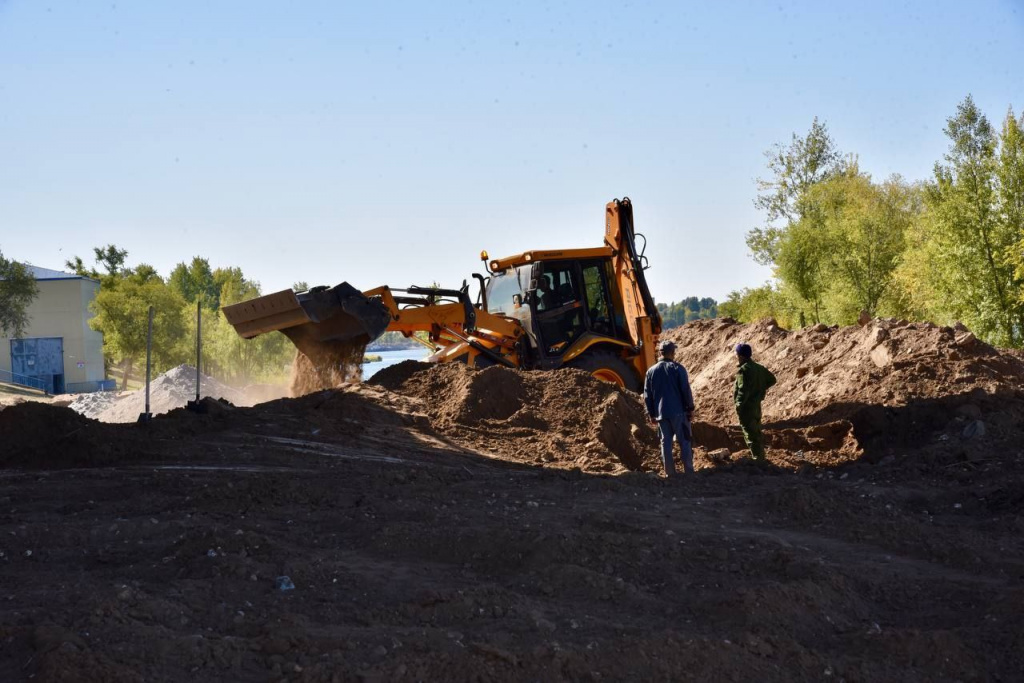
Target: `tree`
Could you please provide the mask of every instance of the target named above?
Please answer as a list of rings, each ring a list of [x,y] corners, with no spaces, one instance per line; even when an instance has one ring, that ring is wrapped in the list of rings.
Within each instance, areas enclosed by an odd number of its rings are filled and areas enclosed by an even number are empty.
[[[223,316],[221,311],[215,316],[211,316],[209,323],[204,323],[203,343],[206,350],[204,357],[213,371],[230,383],[243,384],[258,380],[277,379],[286,372],[294,357],[295,351],[290,341],[280,332],[263,334],[251,339],[242,339]],[[213,270],[213,278],[220,289],[220,305],[225,306],[260,296],[261,292],[259,283],[246,279],[238,267]]]
[[[128,255],[128,251],[123,249],[117,248],[114,244],[109,244],[104,247],[94,248],[95,261],[106,269],[108,275],[114,276],[125,274],[124,264]]]
[[[153,344],[152,352],[155,365],[159,368],[166,368],[181,362],[187,353],[185,303],[181,298],[158,278],[151,278],[144,282],[126,277],[116,288],[101,288],[90,306],[95,315],[90,321],[90,326],[104,334],[104,353],[109,357],[119,359],[123,373],[122,389],[126,388],[128,378],[136,365],[145,356],[148,326],[148,308],[154,306]]]
[[[933,285],[939,290],[948,312],[963,321],[982,336],[1000,345],[1019,346],[1024,342],[1024,303],[1021,299],[1021,273],[1015,272],[1010,257],[1014,245],[1021,241],[1019,172],[1020,156],[1019,126],[1010,114],[1001,141],[969,95],[958,107],[956,115],[948,119],[945,131],[951,142],[944,163],[936,163],[934,177],[926,192],[934,256],[938,261]]]
[[[677,303],[673,302],[669,304],[657,303],[657,308],[662,317],[663,328],[668,329],[679,326],[691,321],[704,318],[713,318],[718,316],[717,302],[710,297],[701,298],[690,296]]]
[[[718,305],[719,314],[724,317],[730,317],[741,322],[747,323],[771,317],[781,326],[791,328],[798,324],[797,312],[787,293],[772,283],[766,283],[762,287],[744,289],[730,292],[728,299]]]
[[[7,260],[0,251],[0,336],[21,337],[30,320],[27,308],[38,294],[38,287],[31,271],[24,264]]]
[[[867,174],[861,173],[856,163],[852,163],[840,174],[811,186],[800,199],[802,218],[789,226],[779,245],[777,275],[813,307],[815,322],[821,322],[823,315],[831,322],[852,323],[862,309],[875,316],[891,287],[895,271],[904,252],[906,229],[920,212],[919,192],[896,175],[881,184],[874,184]]]
[[[997,172],[1000,202],[1005,231],[1015,236],[1015,244],[1005,254],[1006,261],[1015,267],[1014,275],[1017,285],[1017,301],[1024,301],[1024,287],[1019,286],[1024,280],[1024,113],[1018,121],[1010,108],[1004,121],[1000,141],[1000,151]]]
[[[196,256],[188,266],[180,262],[172,271],[168,279],[168,285],[188,302],[194,303],[198,300],[202,302],[203,307],[212,310],[218,310],[220,303],[220,287],[216,281],[211,268],[207,259]]]
[[[86,267],[81,257],[75,256],[65,262],[65,267],[78,275],[91,278],[100,281],[102,287],[116,287],[118,283],[127,278],[134,278],[136,282],[143,283],[155,280],[162,280],[154,268],[147,264],[140,264],[134,268],[124,267],[129,252],[110,244],[103,247],[97,247],[93,249],[95,263],[101,266],[105,272],[101,272],[94,267]]]
[[[143,263],[130,270],[124,271],[126,273],[124,277],[133,281],[139,284],[145,284],[153,282],[163,282],[163,278],[159,275],[153,266]]]
[[[821,322],[823,299],[831,281],[828,270],[828,263],[832,249],[830,238],[824,225],[825,221],[823,217],[808,216],[792,224],[780,237],[775,248],[776,275],[791,288],[801,301],[810,306],[813,312],[813,322]]]
[[[778,144],[765,153],[771,177],[757,180],[758,194],[754,202],[756,208],[765,213],[765,225],[748,232],[747,243],[755,260],[763,265],[769,265],[775,262],[779,243],[789,225],[799,220],[803,215],[800,199],[810,187],[842,172],[844,165],[842,156],[828,132],[826,124],[815,118],[807,135],[802,138],[793,133],[789,146]]]

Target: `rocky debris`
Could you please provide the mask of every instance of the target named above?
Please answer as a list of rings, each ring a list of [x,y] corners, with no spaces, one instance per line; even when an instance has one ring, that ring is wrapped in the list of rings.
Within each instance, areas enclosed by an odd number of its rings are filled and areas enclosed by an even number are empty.
[[[99,392],[77,396],[69,407],[82,415],[105,422],[122,423],[135,422],[145,409],[145,387],[129,392]],[[196,368],[188,365],[180,365],[152,379],[150,385],[150,412],[155,416],[184,406],[195,398]],[[206,375],[200,375],[200,396],[224,400],[236,406],[250,406],[254,404],[243,392]]]
[[[727,448],[718,448],[707,452],[705,457],[707,457],[712,463],[722,463],[728,461],[731,456],[730,450]]]
[[[76,395],[68,406],[75,411],[87,417],[94,418],[113,406],[119,399],[133,392],[104,391]]]

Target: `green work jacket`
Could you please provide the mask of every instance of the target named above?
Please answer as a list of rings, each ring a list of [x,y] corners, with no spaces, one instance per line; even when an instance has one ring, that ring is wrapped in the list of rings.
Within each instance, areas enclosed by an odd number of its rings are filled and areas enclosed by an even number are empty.
[[[766,368],[752,360],[747,360],[738,368],[734,386],[734,400],[738,414],[743,414],[755,407],[759,407],[767,392],[776,382],[775,376]]]

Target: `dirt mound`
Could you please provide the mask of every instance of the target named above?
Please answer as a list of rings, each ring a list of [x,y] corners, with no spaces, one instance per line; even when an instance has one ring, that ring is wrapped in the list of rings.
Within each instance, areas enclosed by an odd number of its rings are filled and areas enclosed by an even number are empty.
[[[569,369],[551,372],[514,370],[498,366],[477,370],[458,364],[436,365],[408,361],[379,372],[368,384],[420,399],[434,429],[454,441],[519,462],[542,463],[558,467],[578,467],[587,471],[617,471],[643,468],[645,458],[654,456],[657,441],[655,430],[646,422],[646,413],[638,396],[597,380],[585,372]]]
[[[145,409],[145,387],[135,391],[118,393],[108,392],[80,395],[68,406],[84,416],[111,423],[125,423],[136,422]],[[196,368],[189,365],[180,365],[152,379],[150,386],[150,412],[155,416],[184,406],[195,397]],[[205,375],[200,375],[200,396],[225,400],[235,405],[248,406],[253,404],[242,392]]]
[[[939,327],[933,324],[877,319],[866,325],[841,328],[819,325],[791,332],[781,329],[772,319],[743,325],[730,319],[699,320],[664,333],[663,338],[678,344],[676,359],[687,368],[696,397],[699,418],[718,424],[735,423],[731,389],[736,367],[734,346],[741,341],[752,345],[755,359],[770,369],[779,380],[763,407],[765,424],[814,416],[821,422],[855,418],[865,406],[903,407],[922,400],[964,394],[978,389],[991,394],[1024,386],[1024,363],[1018,355],[1000,351],[980,341],[965,328]]]
[[[96,464],[109,464],[122,458],[131,448],[119,435],[113,433],[111,426],[102,424],[83,416],[71,409],[38,402],[25,402],[0,409],[0,462],[1,467],[55,467]]]
[[[333,388],[360,381],[362,376],[362,364],[366,343],[361,341],[327,341],[312,347],[307,345],[308,354],[298,350],[292,368],[290,386],[291,396],[298,397],[321,390]]]
[[[398,391],[414,374],[430,368],[433,364],[414,360],[405,360],[378,371],[367,383],[385,388],[391,391]]]
[[[77,395],[68,406],[77,412],[87,417],[94,418],[113,406],[119,399],[129,394],[131,392],[103,391]]]

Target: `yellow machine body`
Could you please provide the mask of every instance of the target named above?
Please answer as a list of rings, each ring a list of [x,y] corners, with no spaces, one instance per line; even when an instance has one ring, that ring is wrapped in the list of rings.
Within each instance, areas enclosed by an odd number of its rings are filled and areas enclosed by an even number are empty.
[[[277,329],[287,335],[300,351],[313,358],[319,345],[338,343],[366,344],[387,331],[397,331],[424,344],[431,352],[429,362],[462,362],[474,367],[497,365],[526,369],[581,368],[601,379],[638,392],[644,374],[655,359],[655,341],[661,330],[661,319],[645,282],[645,256],[637,252],[630,200],[608,202],[605,212],[604,244],[598,247],[560,250],[535,250],[489,261],[483,252],[488,275],[473,274],[481,282],[477,300],[471,301],[467,286],[453,290],[431,287],[399,289],[383,286],[360,292],[346,283],[302,293],[286,290],[223,308],[226,318],[245,339]]]

